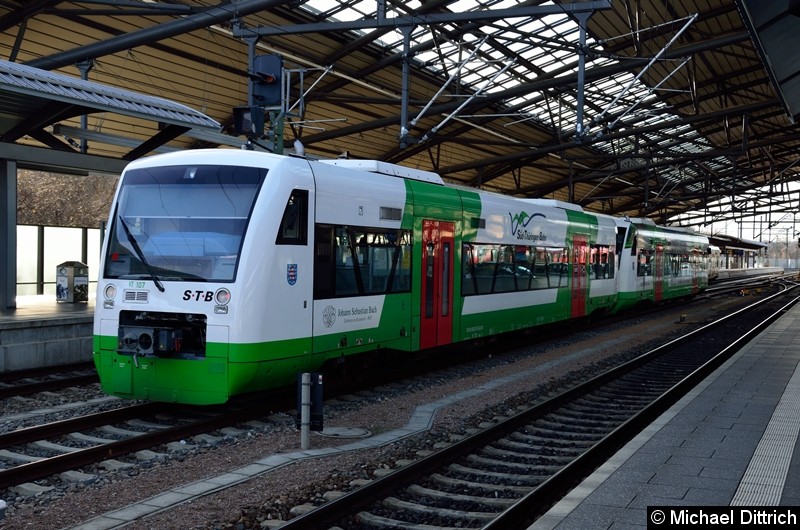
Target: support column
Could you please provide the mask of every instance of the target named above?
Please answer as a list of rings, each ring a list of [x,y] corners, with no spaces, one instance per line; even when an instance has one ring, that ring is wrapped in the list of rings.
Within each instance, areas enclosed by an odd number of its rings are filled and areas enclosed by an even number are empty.
[[[17,228],[17,166],[15,161],[0,159],[0,310],[16,308],[17,244],[16,232]]]

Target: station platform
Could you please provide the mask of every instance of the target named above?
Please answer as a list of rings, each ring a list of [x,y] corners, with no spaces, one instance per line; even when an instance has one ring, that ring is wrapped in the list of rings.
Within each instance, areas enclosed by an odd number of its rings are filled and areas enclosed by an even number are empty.
[[[785,270],[781,267],[754,267],[752,268],[726,269],[718,269],[716,279],[721,280],[755,277],[755,276],[776,275],[784,274]]]
[[[0,372],[32,369],[40,367],[91,361],[92,357],[92,344],[93,318],[95,303],[94,296],[90,296],[89,301],[73,303],[57,302],[55,296],[18,296],[16,309],[0,309]]]
[[[725,517],[730,513],[735,521],[756,528],[777,528],[800,520],[786,519],[788,512],[800,514],[800,451],[796,451],[800,421],[800,305],[795,305],[690,393],[672,407],[528,529],[537,530],[678,528],[677,520],[702,523],[693,525],[701,528],[726,523],[702,507],[728,507],[717,511]],[[675,507],[660,513],[653,512],[654,507]],[[753,524],[758,513],[762,514],[761,522],[770,524]],[[648,506],[654,520],[648,525]]]

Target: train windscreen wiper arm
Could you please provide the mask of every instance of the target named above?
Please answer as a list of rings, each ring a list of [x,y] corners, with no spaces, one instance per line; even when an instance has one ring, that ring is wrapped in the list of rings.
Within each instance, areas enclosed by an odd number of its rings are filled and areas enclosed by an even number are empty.
[[[144,265],[157,288],[158,288],[160,292],[164,292],[165,290],[164,286],[152,269],[146,259],[144,254],[138,244],[138,243],[121,215],[119,215],[118,218],[126,234],[127,238],[140,261]]]

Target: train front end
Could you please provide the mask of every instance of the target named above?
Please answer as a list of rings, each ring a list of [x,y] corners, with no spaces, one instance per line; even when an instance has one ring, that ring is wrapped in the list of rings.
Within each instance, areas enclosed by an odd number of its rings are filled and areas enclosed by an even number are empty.
[[[104,392],[126,398],[197,404],[212,404],[226,402],[231,394],[228,358],[231,307],[237,288],[237,271],[246,231],[267,172],[265,167],[222,164],[214,153],[196,152],[165,158],[153,157],[132,163],[123,173],[111,211],[103,249],[98,282],[93,344],[94,360]]]

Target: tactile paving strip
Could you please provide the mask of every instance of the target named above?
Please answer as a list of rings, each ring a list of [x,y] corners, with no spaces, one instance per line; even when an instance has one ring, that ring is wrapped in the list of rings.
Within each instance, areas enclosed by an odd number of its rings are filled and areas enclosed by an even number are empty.
[[[735,506],[775,506],[779,504],[794,450],[800,430],[800,365],[795,370],[774,412],[746,470],[730,505]]]

